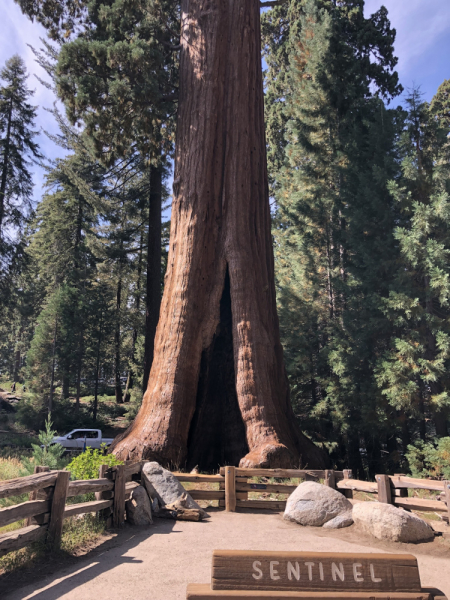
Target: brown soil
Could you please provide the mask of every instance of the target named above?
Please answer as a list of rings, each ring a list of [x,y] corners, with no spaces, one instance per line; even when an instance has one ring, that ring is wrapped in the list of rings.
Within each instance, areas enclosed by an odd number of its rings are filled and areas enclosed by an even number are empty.
[[[329,531],[318,528],[301,527],[283,520],[281,515],[267,511],[228,513],[210,508],[211,518],[206,522],[196,523],[156,519],[153,526],[146,528],[135,528],[128,526],[83,557],[67,559],[53,559],[41,565],[35,565],[33,573],[21,571],[0,579],[0,595],[3,600],[149,600],[184,600],[187,583],[206,583],[210,581],[212,549],[295,550],[350,552],[375,552],[410,553],[417,556],[423,587],[438,587],[450,597],[450,539],[446,531],[432,542],[423,544],[398,544],[381,542],[361,532],[354,526],[343,530]]]

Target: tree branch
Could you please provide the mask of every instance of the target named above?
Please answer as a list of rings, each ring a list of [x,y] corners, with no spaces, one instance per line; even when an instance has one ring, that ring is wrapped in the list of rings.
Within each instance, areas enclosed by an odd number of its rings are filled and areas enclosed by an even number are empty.
[[[175,45],[171,44],[167,42],[164,41],[162,42],[165,47],[169,48],[169,50],[174,51],[179,51],[181,48],[181,44]]]

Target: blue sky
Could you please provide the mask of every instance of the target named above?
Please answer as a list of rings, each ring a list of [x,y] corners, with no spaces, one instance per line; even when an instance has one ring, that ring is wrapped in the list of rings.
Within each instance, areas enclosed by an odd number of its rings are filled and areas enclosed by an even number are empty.
[[[397,69],[399,73],[401,82],[405,88],[410,88],[414,85],[420,85],[426,99],[430,100],[442,81],[450,78],[450,0],[366,0],[366,14],[373,13],[383,5],[387,7],[392,25],[397,30],[396,51],[399,61]],[[25,60],[29,73],[45,78],[45,74],[36,64],[32,53],[27,44],[40,48],[39,37],[45,37],[44,29],[21,14],[20,10],[13,0],[1,0],[2,7],[0,25],[0,65],[3,66],[6,60],[16,53],[20,54]],[[51,108],[56,98],[32,76],[29,86],[37,91],[32,102],[39,106],[37,124],[38,128],[53,133],[57,133],[57,128],[51,116],[44,109]],[[48,140],[42,133],[38,139],[43,152],[49,158],[61,157],[61,149]],[[38,169],[35,174],[35,199],[40,199],[43,182],[43,174]]]

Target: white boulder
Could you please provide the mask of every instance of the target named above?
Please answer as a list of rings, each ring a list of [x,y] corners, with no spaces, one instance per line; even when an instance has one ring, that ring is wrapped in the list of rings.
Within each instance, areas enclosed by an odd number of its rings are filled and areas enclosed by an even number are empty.
[[[166,504],[172,504],[182,497],[186,493],[186,508],[193,508],[201,510],[200,506],[196,503],[181,484],[174,476],[171,472],[165,469],[156,462],[148,462],[143,466],[142,473],[142,479],[148,494],[153,501],[157,499],[160,507],[164,508]]]
[[[366,532],[381,540],[408,543],[413,543],[432,540],[434,536],[433,529],[423,520],[417,516],[402,509],[386,503],[370,502],[363,502],[356,504],[353,508],[353,521]]]
[[[352,510],[352,505],[341,493],[327,486],[313,482],[303,482],[297,488],[288,498],[284,515],[284,519],[295,522],[304,526],[314,526],[319,527],[330,521],[339,515],[347,513]]]

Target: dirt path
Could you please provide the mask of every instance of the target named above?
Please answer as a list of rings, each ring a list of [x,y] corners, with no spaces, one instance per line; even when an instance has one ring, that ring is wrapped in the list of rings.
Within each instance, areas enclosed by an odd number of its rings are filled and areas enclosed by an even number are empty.
[[[359,552],[407,552],[417,556],[423,586],[438,587],[450,597],[450,545],[448,540],[437,537],[433,543],[419,545],[397,544],[383,544],[363,535],[352,527],[346,530],[330,531],[314,528],[305,528],[283,521],[280,514],[265,513],[229,513],[212,511],[209,522],[198,523],[160,520],[146,530],[127,527],[114,538],[84,558],[48,577],[3,596],[2,600],[132,600],[185,600],[186,583],[208,583],[211,575],[211,557],[213,549],[238,549]]]

